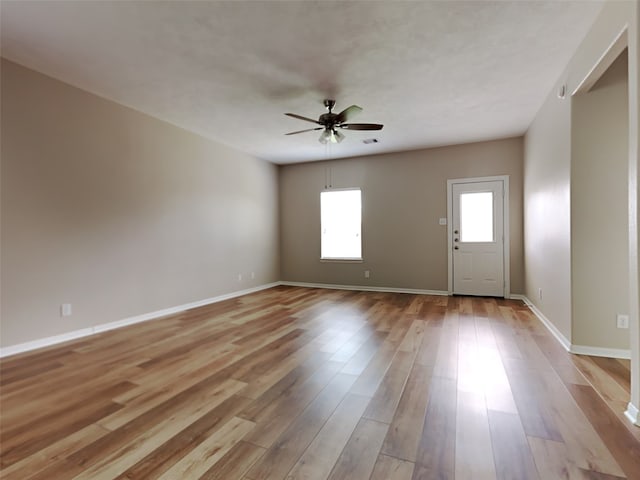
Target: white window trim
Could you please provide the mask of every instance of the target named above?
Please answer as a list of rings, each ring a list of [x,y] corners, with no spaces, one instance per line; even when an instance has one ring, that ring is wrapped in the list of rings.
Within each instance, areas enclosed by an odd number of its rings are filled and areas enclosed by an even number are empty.
[[[361,213],[360,230],[361,252],[361,257],[322,257],[322,239],[321,237],[320,246],[319,259],[321,263],[364,263],[363,256],[364,258],[363,249],[364,251],[362,214],[363,210],[363,189],[360,187],[350,187],[336,188],[330,187],[323,190],[319,193],[335,191],[360,191],[361,197]]]
[[[329,257],[321,257],[319,262],[326,263],[362,263],[364,262],[363,258],[351,258]]]

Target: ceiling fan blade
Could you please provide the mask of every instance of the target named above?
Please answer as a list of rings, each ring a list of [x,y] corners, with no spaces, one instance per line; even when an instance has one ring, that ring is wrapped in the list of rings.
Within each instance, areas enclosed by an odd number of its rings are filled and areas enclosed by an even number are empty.
[[[321,125],[319,124],[321,123],[316,120],[310,118],[295,114],[291,113],[285,113],[285,115],[302,120]]]
[[[314,128],[297,131],[287,133],[284,135],[292,135],[306,132],[320,130],[324,128],[325,127],[316,127],[318,128]]]
[[[352,123],[350,124],[342,124],[337,127],[350,130],[380,130],[383,128],[383,124],[361,123]]]
[[[363,110],[362,108],[356,105],[352,105],[341,112],[337,115],[336,119],[336,123],[342,123],[346,121],[350,118],[359,113]]]

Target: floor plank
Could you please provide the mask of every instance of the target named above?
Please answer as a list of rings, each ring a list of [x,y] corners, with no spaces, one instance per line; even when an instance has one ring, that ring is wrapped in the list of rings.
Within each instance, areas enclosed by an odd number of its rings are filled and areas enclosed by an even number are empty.
[[[518,415],[495,411],[489,411],[489,420],[497,477],[501,480],[515,479],[524,480],[533,480],[539,478],[531,451]]]
[[[398,407],[393,418],[381,449],[384,454],[415,463],[418,446],[422,435],[422,430],[429,397],[429,388],[431,381],[431,368],[415,364],[409,376]]]
[[[464,479],[491,480],[496,478],[496,474],[491,437],[485,399],[482,393],[458,391],[457,396],[455,451],[455,479]]]
[[[579,385],[570,385],[570,391],[577,403],[584,412],[591,423],[600,433],[609,450],[628,478],[640,478],[640,445],[635,439],[619,421],[615,414],[607,407],[604,401],[592,387]]]
[[[370,398],[352,394],[348,394],[322,428],[288,474],[286,478],[295,479],[322,480],[327,478],[354,430],[368,403]]]
[[[364,417],[381,422],[390,423],[393,418],[395,412],[407,378],[411,369],[415,355],[411,352],[398,351],[394,357],[388,370],[365,412]]]
[[[333,469],[329,478],[331,480],[368,480],[373,470],[383,441],[388,428],[386,424],[366,419],[362,419],[358,424],[337,461]]]
[[[243,397],[233,395],[181,431],[121,474],[117,479],[143,478],[148,479],[157,477],[163,474],[177,462],[181,460],[189,453],[192,446],[197,445],[204,441],[228,422],[244,407],[249,400]]]
[[[414,464],[410,462],[384,455],[380,455],[375,465],[371,476],[371,480],[410,480],[412,476],[414,468]]]
[[[201,476],[199,480],[221,480],[238,479],[242,478],[244,474],[264,453],[265,449],[256,446],[241,440],[232,447],[223,457]]]
[[[309,406],[289,426],[277,439],[264,455],[251,469],[247,474],[247,478],[258,480],[284,478],[300,457],[305,451],[352,386],[356,377],[340,373],[327,386]],[[252,441],[250,435],[247,440]]]
[[[430,389],[430,399],[425,417],[421,440],[418,449],[413,477],[414,480],[432,478],[451,479],[455,478],[455,459],[456,421],[456,381],[449,378],[439,377],[432,377]]]
[[[185,456],[177,462],[159,478],[162,480],[170,480],[178,478],[199,478],[212,468],[220,459],[252,429],[254,424],[246,420],[234,417],[219,430],[200,443]]]

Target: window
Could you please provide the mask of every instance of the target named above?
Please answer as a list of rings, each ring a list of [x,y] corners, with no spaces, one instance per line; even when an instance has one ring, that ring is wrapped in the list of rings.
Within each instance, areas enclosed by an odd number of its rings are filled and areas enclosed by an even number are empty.
[[[460,194],[460,218],[461,242],[494,242],[493,199],[493,192],[475,192],[473,193],[464,193]]]
[[[362,260],[361,233],[361,189],[350,189],[348,190],[337,190],[321,192],[321,259],[349,260]]]

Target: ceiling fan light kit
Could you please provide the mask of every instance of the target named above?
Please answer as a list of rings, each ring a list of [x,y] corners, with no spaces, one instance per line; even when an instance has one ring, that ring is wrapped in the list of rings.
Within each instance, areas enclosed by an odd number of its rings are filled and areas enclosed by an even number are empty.
[[[339,143],[346,137],[342,133],[335,130],[325,129],[319,138],[320,143],[324,144],[331,143]]]
[[[292,135],[312,131],[323,130],[318,141],[323,144],[332,143],[339,143],[346,137],[336,129],[359,130],[382,130],[383,124],[361,123],[344,123],[353,116],[361,112],[362,108],[356,105],[350,106],[338,114],[333,113],[332,110],[335,105],[335,100],[329,99],[325,99],[324,104],[328,111],[328,113],[323,114],[316,120],[293,113],[285,113],[285,115],[301,120],[317,124],[321,126],[318,127],[286,133],[285,135]]]

